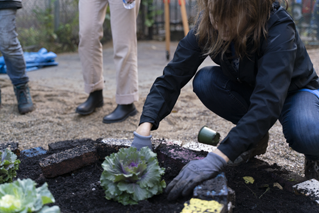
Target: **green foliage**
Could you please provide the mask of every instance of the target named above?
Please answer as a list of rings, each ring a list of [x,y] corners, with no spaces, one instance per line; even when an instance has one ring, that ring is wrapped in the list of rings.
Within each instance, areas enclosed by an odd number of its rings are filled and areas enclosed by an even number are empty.
[[[30,212],[38,213],[60,213],[60,210],[58,206],[54,206],[50,207],[43,205],[56,202],[50,191],[48,190],[47,183],[43,184],[41,187],[35,188],[36,184],[33,180],[29,179],[22,180],[18,179],[12,183],[8,183],[0,185],[0,213],[32,213]]]
[[[18,37],[22,46],[25,51],[37,51],[42,47],[46,48],[48,51],[52,51],[56,53],[71,51],[76,51],[79,43],[79,12],[77,11],[79,0],[69,1],[68,9],[64,9],[62,5],[61,6],[60,24],[56,29],[54,26],[54,2],[57,0],[51,0],[50,4],[47,8],[43,9],[43,7],[35,6],[31,14],[22,16],[17,16],[17,25],[18,23],[17,31],[19,35]],[[156,16],[163,14],[163,10],[156,8],[152,0],[143,0],[141,3],[147,11],[145,11],[145,20],[144,24],[147,28],[153,26]],[[111,39],[110,13],[109,6],[106,13],[105,20],[103,25],[104,31],[104,36],[101,41],[103,44]],[[70,14],[68,10],[73,9]]]
[[[61,23],[55,31],[53,9],[52,4],[49,8],[43,9],[37,6],[32,10],[34,17],[24,17],[28,23],[33,23],[32,27],[26,28],[18,28],[19,40],[23,48],[29,47],[36,47],[36,52],[39,48],[43,47],[49,50],[57,53],[61,52],[72,51],[76,51],[79,39],[78,32],[79,28],[78,23],[78,10],[72,18],[66,23]],[[77,7],[78,0],[72,1],[73,7]],[[52,3],[55,1],[51,1],[51,5]]]
[[[78,12],[76,16],[76,17],[73,18],[72,22],[65,24],[60,25],[57,31],[56,31],[59,50],[59,51],[56,52],[76,51],[77,49],[78,44],[79,40],[78,33],[78,27],[74,27],[78,25]]]
[[[35,44],[38,44],[40,35],[39,36],[39,31],[34,28],[35,27],[31,27],[29,28],[23,28],[19,29],[19,38],[20,42],[23,47],[31,46],[35,46]]]
[[[157,194],[161,194],[166,185],[165,181],[160,179],[164,173],[164,169],[159,167],[157,157],[158,156],[147,147],[143,147],[139,152],[136,148],[131,147],[129,148],[121,148],[118,153],[114,153],[106,157],[102,165],[104,171],[103,171],[100,179],[101,185],[105,191],[105,198],[109,200],[113,199],[125,205],[137,204],[139,201],[147,199]]]
[[[106,11],[105,18],[103,25],[103,36],[101,40],[101,42],[102,44],[107,42],[108,40],[109,42],[112,38],[111,33],[112,35],[111,28],[111,22],[110,7],[107,7]]]
[[[41,30],[43,34],[43,36],[50,42],[54,42],[52,41],[56,40],[57,36],[54,31],[54,24],[53,26],[54,17],[52,13],[52,7],[50,7],[44,10],[42,10],[38,7],[36,7],[33,11],[33,12],[37,18],[38,22],[39,20],[39,25],[41,26]]]
[[[18,160],[16,155],[8,149],[6,149],[0,151],[0,155],[1,159],[0,164],[0,184],[10,182],[12,182],[13,178],[16,177],[16,171],[18,170],[20,162],[20,160]]]
[[[51,50],[52,47],[54,47],[57,36],[54,31],[53,20],[52,9],[50,8],[43,10],[38,7],[35,7],[32,11],[35,16],[35,20],[29,19],[29,21],[33,21],[35,25],[29,28],[21,28],[23,29],[18,28],[19,38],[20,44],[21,42],[22,47],[37,46],[37,48],[44,47]]]
[[[147,13],[146,17],[145,18],[145,23],[144,23],[147,27],[151,27],[154,23],[155,22],[154,18],[158,15],[160,15],[164,12],[161,10],[156,10],[156,8],[153,3],[153,0],[145,0],[141,1],[141,3],[142,4],[146,7],[148,12]]]

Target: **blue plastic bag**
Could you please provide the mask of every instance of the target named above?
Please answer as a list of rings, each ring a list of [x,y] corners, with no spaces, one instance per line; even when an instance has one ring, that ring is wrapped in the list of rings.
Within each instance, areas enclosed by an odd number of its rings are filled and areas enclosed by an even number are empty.
[[[56,54],[52,52],[48,52],[45,48],[41,48],[38,52],[24,52],[24,56],[26,63],[26,71],[31,71],[39,69],[43,67],[50,66],[57,66],[58,64],[59,63],[55,62],[55,58],[58,56]],[[0,73],[7,73],[6,66],[4,60],[4,56],[0,57]]]

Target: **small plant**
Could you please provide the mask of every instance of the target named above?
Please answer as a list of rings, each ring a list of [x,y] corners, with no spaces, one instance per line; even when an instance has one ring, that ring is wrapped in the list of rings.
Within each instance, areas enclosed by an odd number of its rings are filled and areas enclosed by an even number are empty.
[[[60,208],[57,206],[48,207],[50,206],[43,206],[43,205],[56,202],[51,193],[47,187],[47,182],[40,187],[36,188],[36,183],[30,179],[21,180],[19,179],[12,183],[8,183],[0,185],[0,212],[3,213],[60,213]]]
[[[118,153],[114,153],[106,157],[102,165],[104,170],[100,178],[101,184],[105,191],[105,198],[109,200],[112,199],[126,205],[138,204],[138,201],[144,200],[161,193],[166,186],[165,180],[161,180],[161,177],[164,173],[164,169],[159,167],[157,155],[147,147],[143,147],[139,152],[136,148],[131,147],[129,148],[121,148]]]
[[[153,0],[145,0],[141,2],[147,9],[147,13],[146,15],[144,24],[148,27],[154,26],[153,25],[155,21],[155,17],[158,15],[162,15],[164,10],[156,9],[156,7]]]
[[[8,149],[4,149],[6,150],[0,150],[0,155],[1,159],[0,166],[0,184],[4,183],[11,182],[14,177],[16,177],[16,172],[18,169],[20,162],[20,160],[18,160],[16,155],[10,150]]]
[[[45,3],[46,7],[42,7],[44,3],[40,5],[34,5],[34,7],[27,7],[23,10],[27,13],[17,16],[17,31],[19,35],[19,40],[25,52],[38,51],[42,47],[57,53],[62,52],[74,51],[77,50],[79,39],[78,33],[79,29],[78,4],[79,0],[67,1],[60,1],[60,3],[65,2],[59,7],[55,7],[53,3],[57,0],[46,0]],[[56,19],[61,19],[61,23],[55,23]],[[61,16],[54,13],[57,11],[61,12]],[[29,1],[29,5],[33,3],[31,2]]]

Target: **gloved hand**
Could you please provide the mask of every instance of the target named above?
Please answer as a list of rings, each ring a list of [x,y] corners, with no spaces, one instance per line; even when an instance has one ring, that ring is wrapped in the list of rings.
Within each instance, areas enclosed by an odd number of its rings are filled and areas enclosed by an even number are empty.
[[[134,147],[138,149],[136,150],[140,150],[143,147],[150,147],[148,148],[152,149],[152,144],[151,140],[152,136],[151,135],[149,136],[144,136],[140,135],[136,132],[134,130],[134,137],[133,141],[131,145],[131,147]]]
[[[169,193],[167,200],[173,200],[177,199],[181,195],[186,196],[191,193],[193,189],[203,181],[207,180],[214,177],[219,173],[220,173],[224,166],[227,165],[226,161],[220,156],[214,153],[210,152],[204,159],[198,160],[193,160],[186,164],[180,172],[177,177],[175,177],[171,183],[167,187],[165,192]]]

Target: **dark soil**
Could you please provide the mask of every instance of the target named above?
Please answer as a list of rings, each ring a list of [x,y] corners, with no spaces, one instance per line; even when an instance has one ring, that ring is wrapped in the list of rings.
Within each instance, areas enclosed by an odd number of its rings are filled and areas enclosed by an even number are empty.
[[[183,208],[184,202],[191,198],[181,198],[173,202],[166,201],[167,194],[163,193],[133,206],[124,206],[114,201],[109,201],[104,198],[104,192],[102,188],[99,184],[99,180],[102,172],[101,162],[96,163],[73,172],[73,173],[50,179],[46,179],[42,174],[39,164],[39,160],[49,155],[48,154],[32,157],[20,157],[21,162],[17,177],[21,179],[30,178],[37,182],[39,186],[47,182],[50,190],[56,200],[55,206],[58,205],[63,213],[114,213],[133,213],[137,212],[164,213],[179,213]],[[256,167],[258,160],[254,159],[246,164],[236,167],[228,167],[225,172],[228,180],[228,186],[234,190],[236,194],[236,202],[233,212],[238,213],[256,212],[297,213],[308,213],[319,212],[319,208],[315,203],[305,196],[297,195],[291,192],[291,184],[279,176],[285,172],[275,165],[271,166],[267,165]],[[170,167],[170,172],[166,167],[166,175],[163,177],[168,185],[171,180],[179,172]],[[255,184],[245,184],[243,176],[252,176],[255,180]],[[276,182],[280,183],[285,189],[281,190],[272,185]],[[265,184],[268,184],[269,188],[267,192]],[[162,166],[165,166],[165,162]]]
[[[253,159],[249,162],[237,167],[228,167],[225,172],[228,182],[228,186],[234,190],[236,194],[236,202],[234,212],[247,213],[252,212],[269,213],[267,212],[280,213],[319,213],[319,206],[313,201],[312,201],[307,197],[302,195],[298,195],[293,192],[292,186],[295,184],[293,180],[287,180],[281,177],[289,172],[275,164],[273,165],[269,165],[257,159]],[[255,182],[252,184],[246,184],[243,178],[246,176],[254,177]],[[274,186],[274,183],[278,183],[284,188],[282,190]]]

